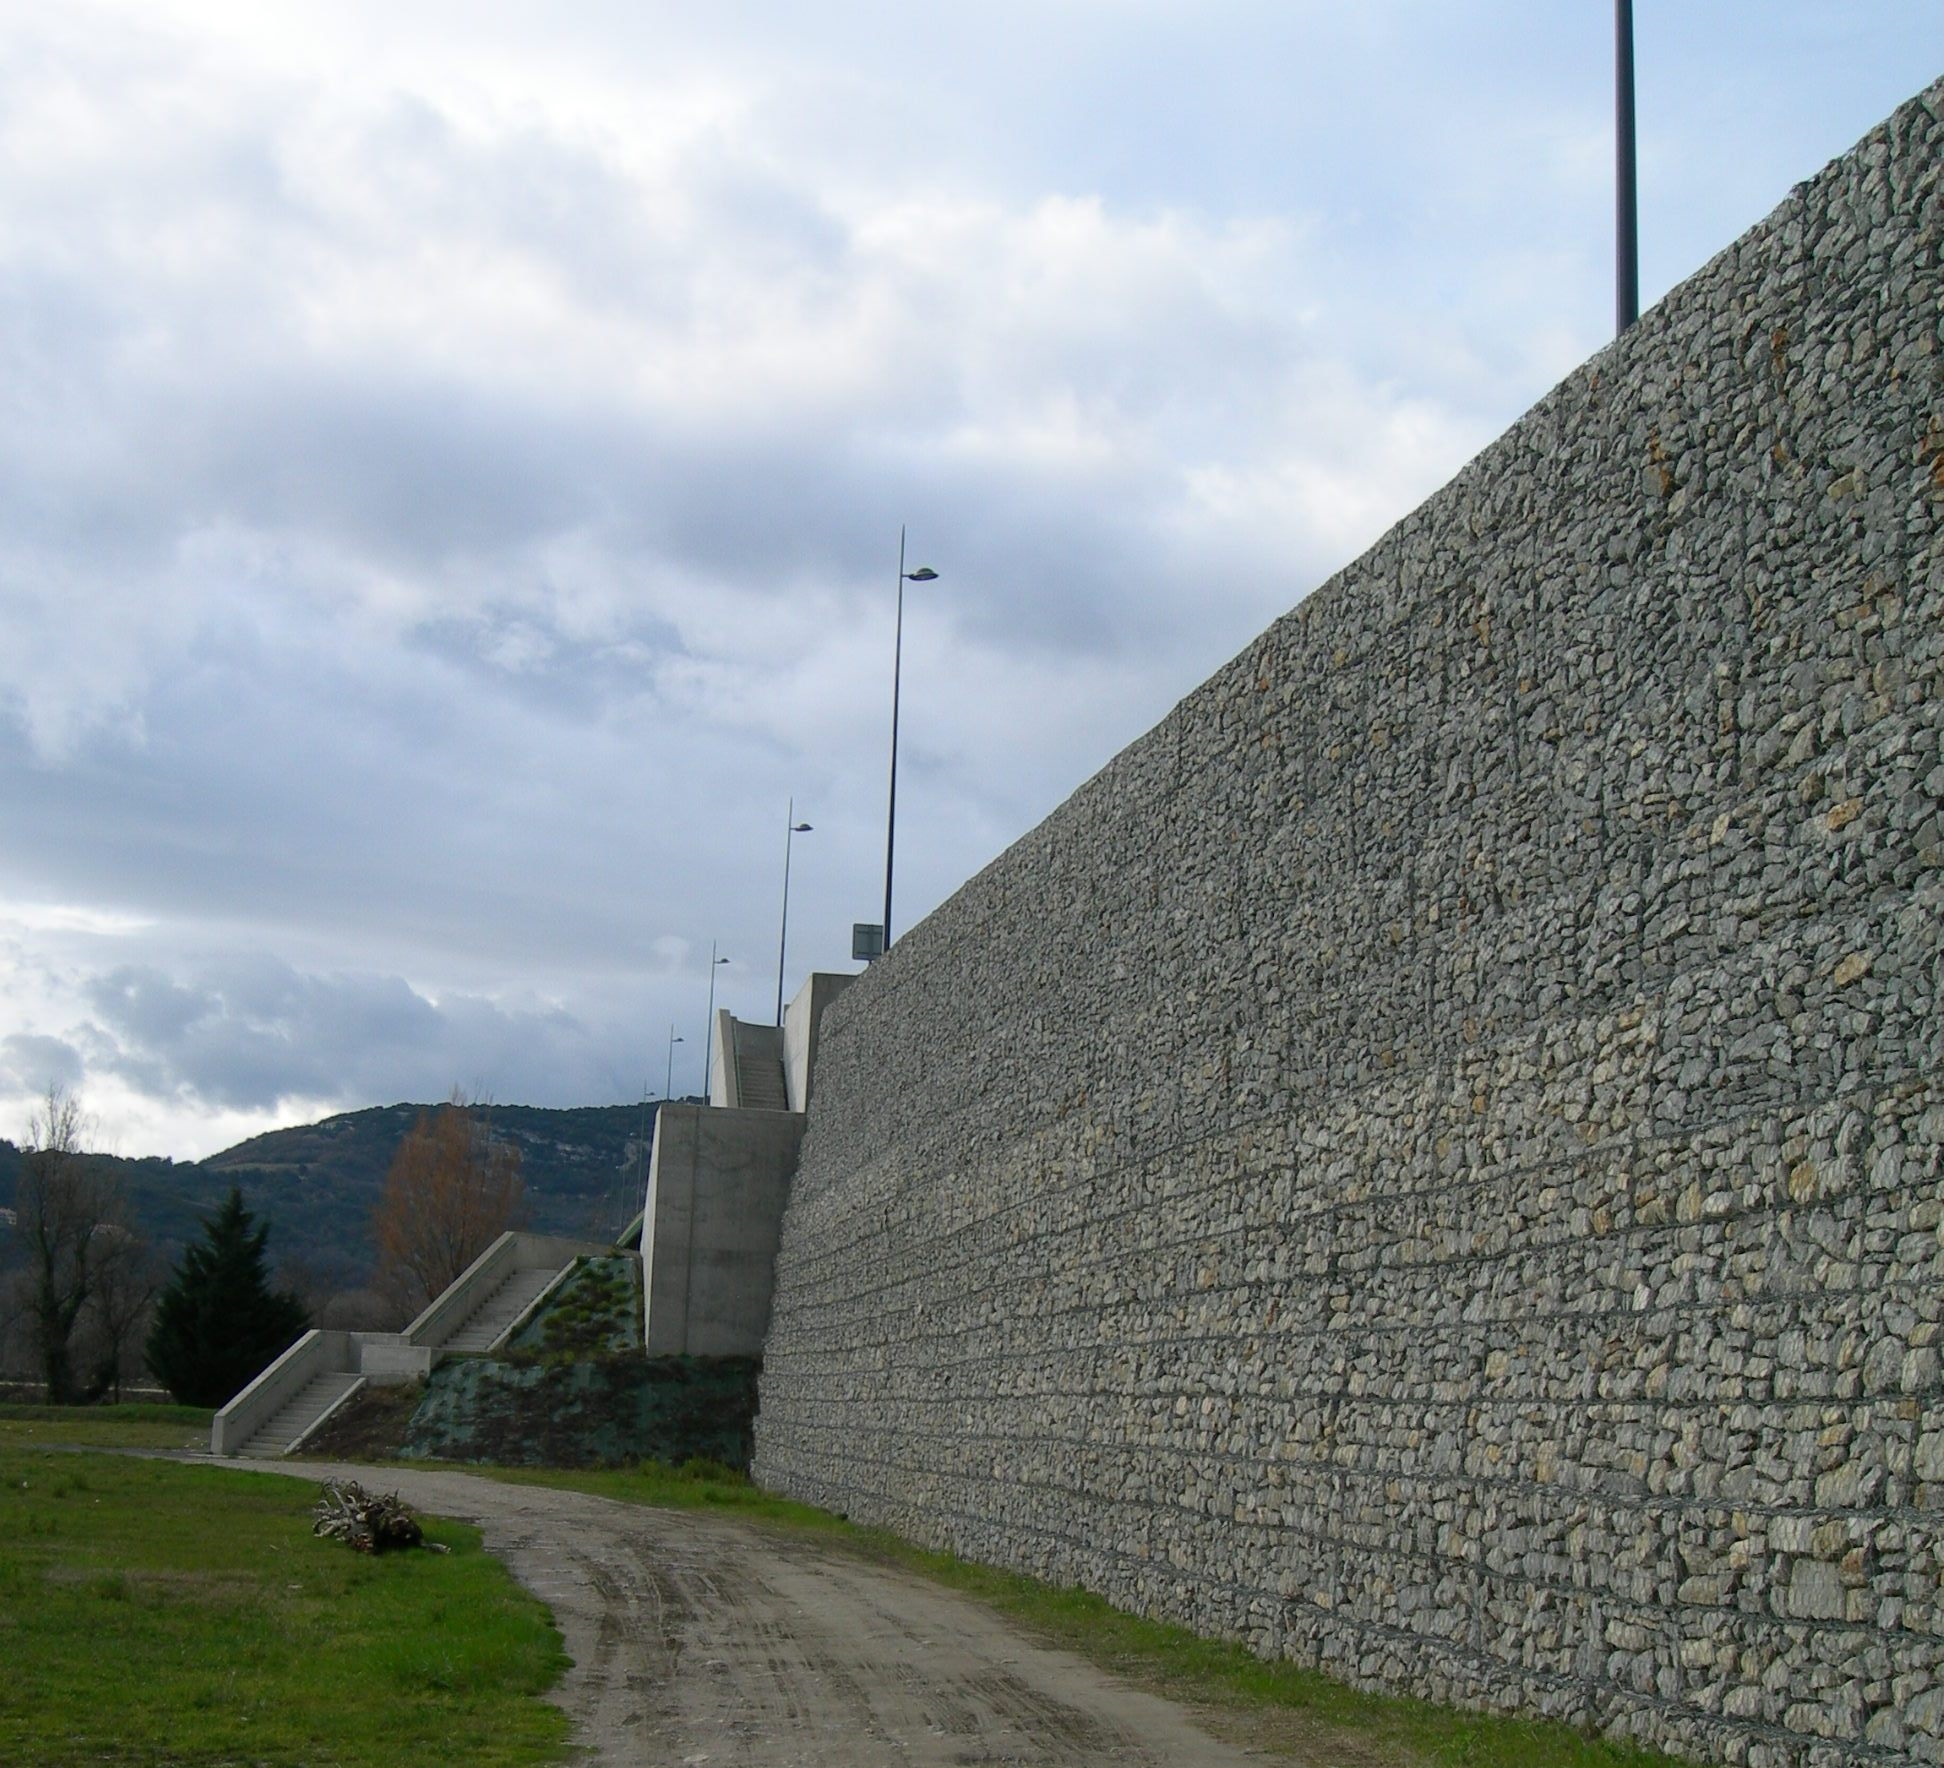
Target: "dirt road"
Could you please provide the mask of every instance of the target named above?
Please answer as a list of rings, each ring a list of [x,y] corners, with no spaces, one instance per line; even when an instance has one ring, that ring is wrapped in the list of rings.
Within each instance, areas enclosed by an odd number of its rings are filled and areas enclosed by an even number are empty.
[[[422,1512],[463,1519],[481,1528],[488,1548],[551,1607],[575,1663],[553,1695],[571,1716],[591,1762],[683,1768],[781,1768],[1025,1764],[1056,1768],[1158,1765],[1230,1768],[1264,1761],[1261,1752],[1219,1742],[1176,1705],[1119,1684],[1080,1659],[1033,1644],[977,1603],[912,1576],[719,1517],[653,1510],[569,1492],[509,1485],[463,1474],[385,1470],[381,1482]],[[334,1470],[370,1480],[370,1471],[316,1463],[249,1466],[318,1480]],[[1347,1758],[1278,1750],[1275,1758],[1330,1766]]]

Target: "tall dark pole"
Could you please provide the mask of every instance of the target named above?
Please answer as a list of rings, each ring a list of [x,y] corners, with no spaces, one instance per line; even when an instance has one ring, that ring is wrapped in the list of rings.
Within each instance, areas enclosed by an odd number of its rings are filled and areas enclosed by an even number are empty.
[[[671,1023],[667,1057],[667,1066],[665,1078],[664,1101],[672,1100],[672,1073],[673,1051],[675,1045],[686,1040],[676,1034],[675,1026]]]
[[[791,843],[796,832],[810,832],[812,825],[794,823],[793,796],[789,801],[786,816],[786,859],[783,883],[781,927],[779,938],[779,955],[776,1009],[776,1026],[782,1027],[784,1015],[784,981],[790,875]]]
[[[1616,43],[1616,332],[1623,333],[1637,321],[1639,309],[1635,116],[1632,0],[1616,0],[1615,19]]]
[[[903,587],[905,580],[906,528],[901,523],[896,591],[896,616],[894,649],[893,699],[887,820],[887,849],[883,925],[883,949],[888,951],[892,940],[892,908],[900,685]]]
[[[905,570],[906,530],[901,524],[900,532],[894,648],[893,698],[887,833],[886,876],[882,949],[887,950],[891,943],[892,890],[895,847],[895,817],[901,662],[903,585],[907,581],[926,583],[936,580],[939,574],[927,565],[909,573]]]
[[[705,1028],[705,1063],[703,1097],[705,1104],[709,1101],[712,1070],[712,1059],[716,982],[715,972],[718,967],[730,962],[729,958],[718,956],[718,943],[712,940],[710,974],[709,1003]]]

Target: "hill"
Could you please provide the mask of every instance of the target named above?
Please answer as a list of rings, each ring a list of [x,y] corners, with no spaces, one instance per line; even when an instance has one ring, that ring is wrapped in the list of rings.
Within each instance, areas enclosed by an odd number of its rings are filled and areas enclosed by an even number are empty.
[[[396,1149],[426,1105],[403,1103],[355,1111],[254,1137],[200,1162],[98,1155],[122,1183],[140,1230],[169,1261],[200,1233],[201,1220],[237,1185],[252,1211],[271,1224],[271,1252],[278,1262],[330,1287],[355,1288],[374,1262],[368,1224]],[[640,1208],[645,1180],[645,1130],[652,1136],[654,1104],[556,1109],[495,1105],[490,1113],[494,1134],[520,1150],[527,1200],[527,1226],[545,1233],[612,1235]],[[18,1148],[0,1139],[0,1202],[12,1200],[21,1159]]]

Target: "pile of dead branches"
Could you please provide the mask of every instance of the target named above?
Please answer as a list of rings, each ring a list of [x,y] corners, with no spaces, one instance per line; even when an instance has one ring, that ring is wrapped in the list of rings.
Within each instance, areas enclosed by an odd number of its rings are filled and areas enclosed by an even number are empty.
[[[425,1540],[420,1525],[395,1494],[371,1495],[355,1480],[326,1479],[314,1509],[313,1535],[340,1539],[360,1552],[379,1553],[400,1548],[423,1547],[436,1552],[447,1552],[445,1547]]]

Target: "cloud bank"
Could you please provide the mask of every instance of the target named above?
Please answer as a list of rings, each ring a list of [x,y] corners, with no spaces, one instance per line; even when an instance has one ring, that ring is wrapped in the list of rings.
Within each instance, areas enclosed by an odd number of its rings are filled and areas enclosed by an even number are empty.
[[[698,1083],[710,941],[732,955],[724,1002],[754,1015],[773,1001],[785,802],[815,823],[793,868],[791,978],[845,961],[850,923],[879,914],[896,532],[942,574],[906,610],[899,919],[934,904],[1261,627],[1379,534],[1601,338],[1604,71],[1599,31],[1510,5],[1457,28],[1431,6],[1190,8],[1127,0],[923,20],[878,9],[587,7],[563,22],[504,5],[250,9],[171,2],[14,10],[0,71],[0,975],[0,1118],[50,1081],[81,1087],[123,1141],[182,1155],[313,1110],[478,1087],[524,1103],[599,1102]],[[1782,8],[1777,56],[1817,49],[1855,109],[1824,157],[1904,94],[1870,79],[1932,15],[1896,5],[1850,29],[1837,78],[1815,8]],[[1742,59],[1746,91],[1716,90],[1714,127],[1732,133],[1782,76]],[[1461,50],[1479,70],[1468,93],[1447,78]],[[1693,116],[1649,141],[1705,137]]]

